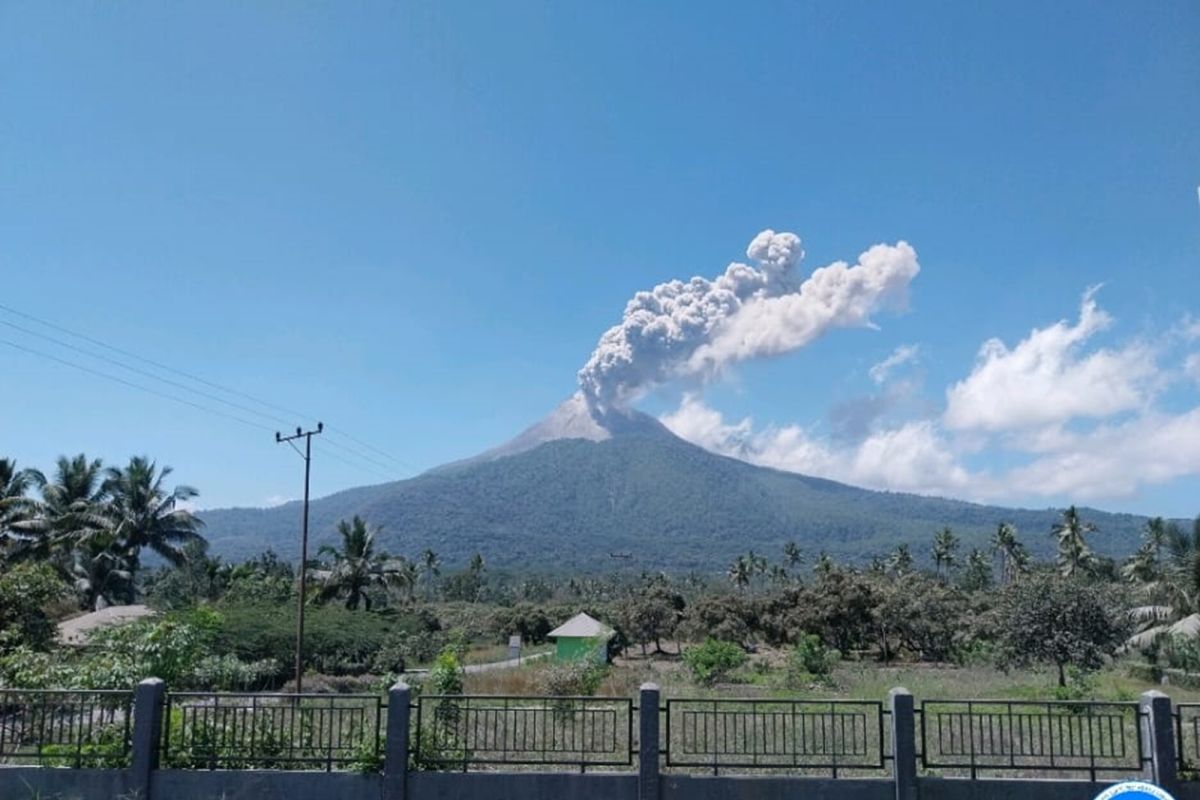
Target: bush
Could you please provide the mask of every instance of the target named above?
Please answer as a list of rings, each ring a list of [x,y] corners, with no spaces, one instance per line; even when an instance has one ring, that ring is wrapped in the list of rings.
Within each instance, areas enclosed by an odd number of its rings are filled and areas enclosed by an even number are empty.
[[[607,673],[606,665],[579,660],[551,666],[540,675],[540,688],[544,693],[554,696],[585,696],[594,694]]]
[[[795,647],[789,655],[785,677],[785,682],[789,688],[798,689],[813,683],[828,683],[833,668],[840,659],[840,654],[835,650],[825,647],[820,637],[813,634],[801,634]]]
[[[285,669],[281,663],[273,659],[265,659],[253,662],[243,662],[235,656],[226,654],[219,656],[208,656],[202,659],[196,664],[187,680],[191,688],[202,690],[229,691],[262,691],[277,686],[285,677]]]
[[[446,649],[438,656],[428,676],[428,685],[434,695],[448,695],[461,694],[463,689],[463,672],[460,661],[452,650]]]
[[[683,655],[684,663],[688,666],[697,682],[704,684],[711,684],[726,678],[730,672],[744,664],[748,658],[745,651],[736,643],[709,638],[703,644],[686,649]]]

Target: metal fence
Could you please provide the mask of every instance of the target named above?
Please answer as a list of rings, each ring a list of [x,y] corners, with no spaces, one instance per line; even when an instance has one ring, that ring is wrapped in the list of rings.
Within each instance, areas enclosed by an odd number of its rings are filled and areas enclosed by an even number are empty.
[[[1176,749],[1179,773],[1182,778],[1190,780],[1200,780],[1200,703],[1178,703],[1173,710],[1176,736]]]
[[[411,737],[415,766],[426,769],[467,769],[472,766],[501,765],[570,765],[585,771],[588,767],[632,765],[635,746],[632,699],[624,698],[572,697],[526,697],[471,695],[423,695],[415,705],[415,729]]]
[[[988,701],[924,701],[919,712],[920,759],[923,767],[966,771],[972,779],[982,771],[1029,777],[1053,773],[1086,773],[1093,782],[1099,777],[1135,774],[1143,768],[1143,735],[1141,716],[1137,703]]]
[[[319,769],[328,771],[340,767],[374,769],[382,762],[384,704],[378,695],[257,694],[249,693],[169,693],[166,698],[160,753],[162,765],[175,768],[239,769],[258,768]]]
[[[38,764],[46,766],[93,767],[123,767],[129,765],[131,753],[131,717],[132,691],[62,690],[0,690],[0,764]]]
[[[721,769],[827,770],[836,778],[841,771],[882,771],[889,760],[884,710],[880,702],[785,700],[715,700],[667,699],[664,706],[665,762],[666,767],[704,767],[718,774]]]

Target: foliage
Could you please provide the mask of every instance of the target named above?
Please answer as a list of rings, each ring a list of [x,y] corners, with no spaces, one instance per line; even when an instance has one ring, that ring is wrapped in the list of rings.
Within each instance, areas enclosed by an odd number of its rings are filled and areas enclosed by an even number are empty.
[[[629,595],[619,606],[617,612],[617,623],[629,643],[641,644],[644,654],[647,643],[653,642],[657,652],[662,652],[661,639],[674,634],[682,618],[685,605],[683,597],[672,589],[665,576],[659,576],[648,581]]]
[[[438,655],[428,677],[428,685],[433,694],[440,695],[454,695],[461,694],[463,690],[463,670],[459,659],[452,650],[447,649]]]
[[[253,662],[244,662],[231,654],[205,656],[194,664],[187,678],[188,688],[215,691],[264,691],[276,686],[286,673],[284,665],[272,658]]]
[[[46,649],[52,643],[55,633],[55,626],[46,612],[47,606],[67,593],[68,588],[53,568],[49,564],[21,563],[6,571],[0,573],[0,653],[21,644],[40,650]]]
[[[748,643],[752,637],[752,633],[758,626],[758,617],[753,605],[741,596],[727,595],[707,595],[699,598],[687,608],[683,628],[685,635],[693,639],[714,638],[728,642]]]
[[[748,658],[742,647],[732,642],[709,638],[703,644],[684,649],[683,660],[697,682],[708,685],[725,679],[731,671],[743,665]]]
[[[607,673],[608,669],[606,665],[584,660],[576,660],[549,666],[539,676],[540,691],[553,696],[587,696],[595,693]]]
[[[414,573],[405,569],[401,560],[390,558],[385,552],[376,550],[376,540],[379,530],[370,528],[360,516],[355,515],[351,521],[342,520],[337,523],[337,533],[342,538],[339,549],[325,544],[319,550],[319,554],[332,559],[332,563],[315,596],[315,602],[323,603],[343,596],[346,609],[355,610],[361,604],[370,612],[373,602],[371,589],[401,586]],[[411,595],[412,584],[408,583],[407,590]]]
[[[1126,618],[1105,587],[1088,584],[1081,580],[1063,580],[1047,575],[1037,575],[1020,580],[1005,591],[999,611],[1001,657],[1004,664],[1021,665],[1046,661],[1057,666],[1059,687],[1066,686],[1066,668],[1071,665],[1084,670],[1095,670],[1116,651],[1127,633]]]

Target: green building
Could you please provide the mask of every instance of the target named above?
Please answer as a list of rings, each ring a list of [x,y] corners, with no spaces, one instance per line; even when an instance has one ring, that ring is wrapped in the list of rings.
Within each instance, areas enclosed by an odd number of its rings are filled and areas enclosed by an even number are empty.
[[[580,613],[548,634],[548,638],[556,642],[556,660],[562,662],[588,659],[600,663],[606,663],[608,642],[615,633],[612,629],[584,613]]]

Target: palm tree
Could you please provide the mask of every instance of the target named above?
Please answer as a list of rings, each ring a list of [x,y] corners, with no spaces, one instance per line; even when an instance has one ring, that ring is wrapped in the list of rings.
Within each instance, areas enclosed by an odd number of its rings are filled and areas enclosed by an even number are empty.
[[[425,581],[426,587],[426,598],[427,602],[432,602],[436,579],[440,574],[440,560],[436,552],[428,548],[422,552],[421,556],[422,562],[421,566]]]
[[[318,554],[333,559],[333,565],[314,598],[316,602],[323,603],[335,598],[345,597],[345,608],[355,611],[361,603],[369,611],[373,602],[368,590],[373,587],[386,588],[400,584],[400,568],[386,554],[375,550],[375,541],[379,528],[369,528],[362,518],[355,515],[350,522],[341,519],[335,528],[342,539],[340,549],[325,545],[319,549]]]
[[[749,584],[753,574],[753,569],[745,555],[739,555],[730,567],[727,574],[732,583],[741,590],[744,591]]]
[[[45,483],[44,476],[35,469],[18,469],[15,459],[0,459],[0,555],[4,554],[18,537],[11,527],[16,523],[28,520],[33,514],[36,507],[34,501],[26,495],[32,489]]]
[[[1121,569],[1122,576],[1129,582],[1139,584],[1151,584],[1158,580],[1161,569],[1161,551],[1168,542],[1168,534],[1169,526],[1161,516],[1147,521],[1142,533],[1142,543],[1130,559]]]
[[[1006,585],[1011,583],[1018,575],[1027,571],[1029,560],[1028,554],[1024,546],[1017,537],[1017,528],[1008,522],[1001,522],[991,540],[991,546],[993,554],[999,554],[1001,558],[1001,582]]]
[[[1056,537],[1058,549],[1057,562],[1059,572],[1065,577],[1071,577],[1091,567],[1095,557],[1086,543],[1086,534],[1096,531],[1096,526],[1081,519],[1075,506],[1072,505],[1062,513],[1062,520],[1052,526],[1052,534]]]
[[[789,541],[783,546],[783,550],[786,565],[789,569],[793,569],[803,563],[803,556],[799,547],[795,541]]]
[[[900,544],[889,557],[887,562],[889,571],[896,573],[904,573],[910,571],[913,565],[913,558],[908,544]]]
[[[946,526],[935,535],[932,552],[935,563],[935,573],[941,576],[943,565],[948,570],[956,563],[956,552],[959,544],[959,540],[950,527]]]
[[[1142,630],[1129,640],[1129,644],[1139,647],[1148,647],[1161,636],[1200,637],[1200,516],[1194,520],[1190,536],[1172,522],[1164,525],[1164,536],[1168,557],[1155,580],[1141,583],[1139,591],[1149,604],[1131,610],[1133,619],[1142,625]]]
[[[168,492],[163,483],[172,471],[170,467],[158,468],[154,462],[145,457],[133,457],[125,468],[109,468],[101,488],[109,497],[107,514],[118,544],[132,573],[140,567],[140,549],[148,547],[172,565],[179,565],[187,561],[183,545],[204,539],[198,532],[204,523],[189,510],[180,506],[199,495],[196,490],[187,486],[177,486]]]

